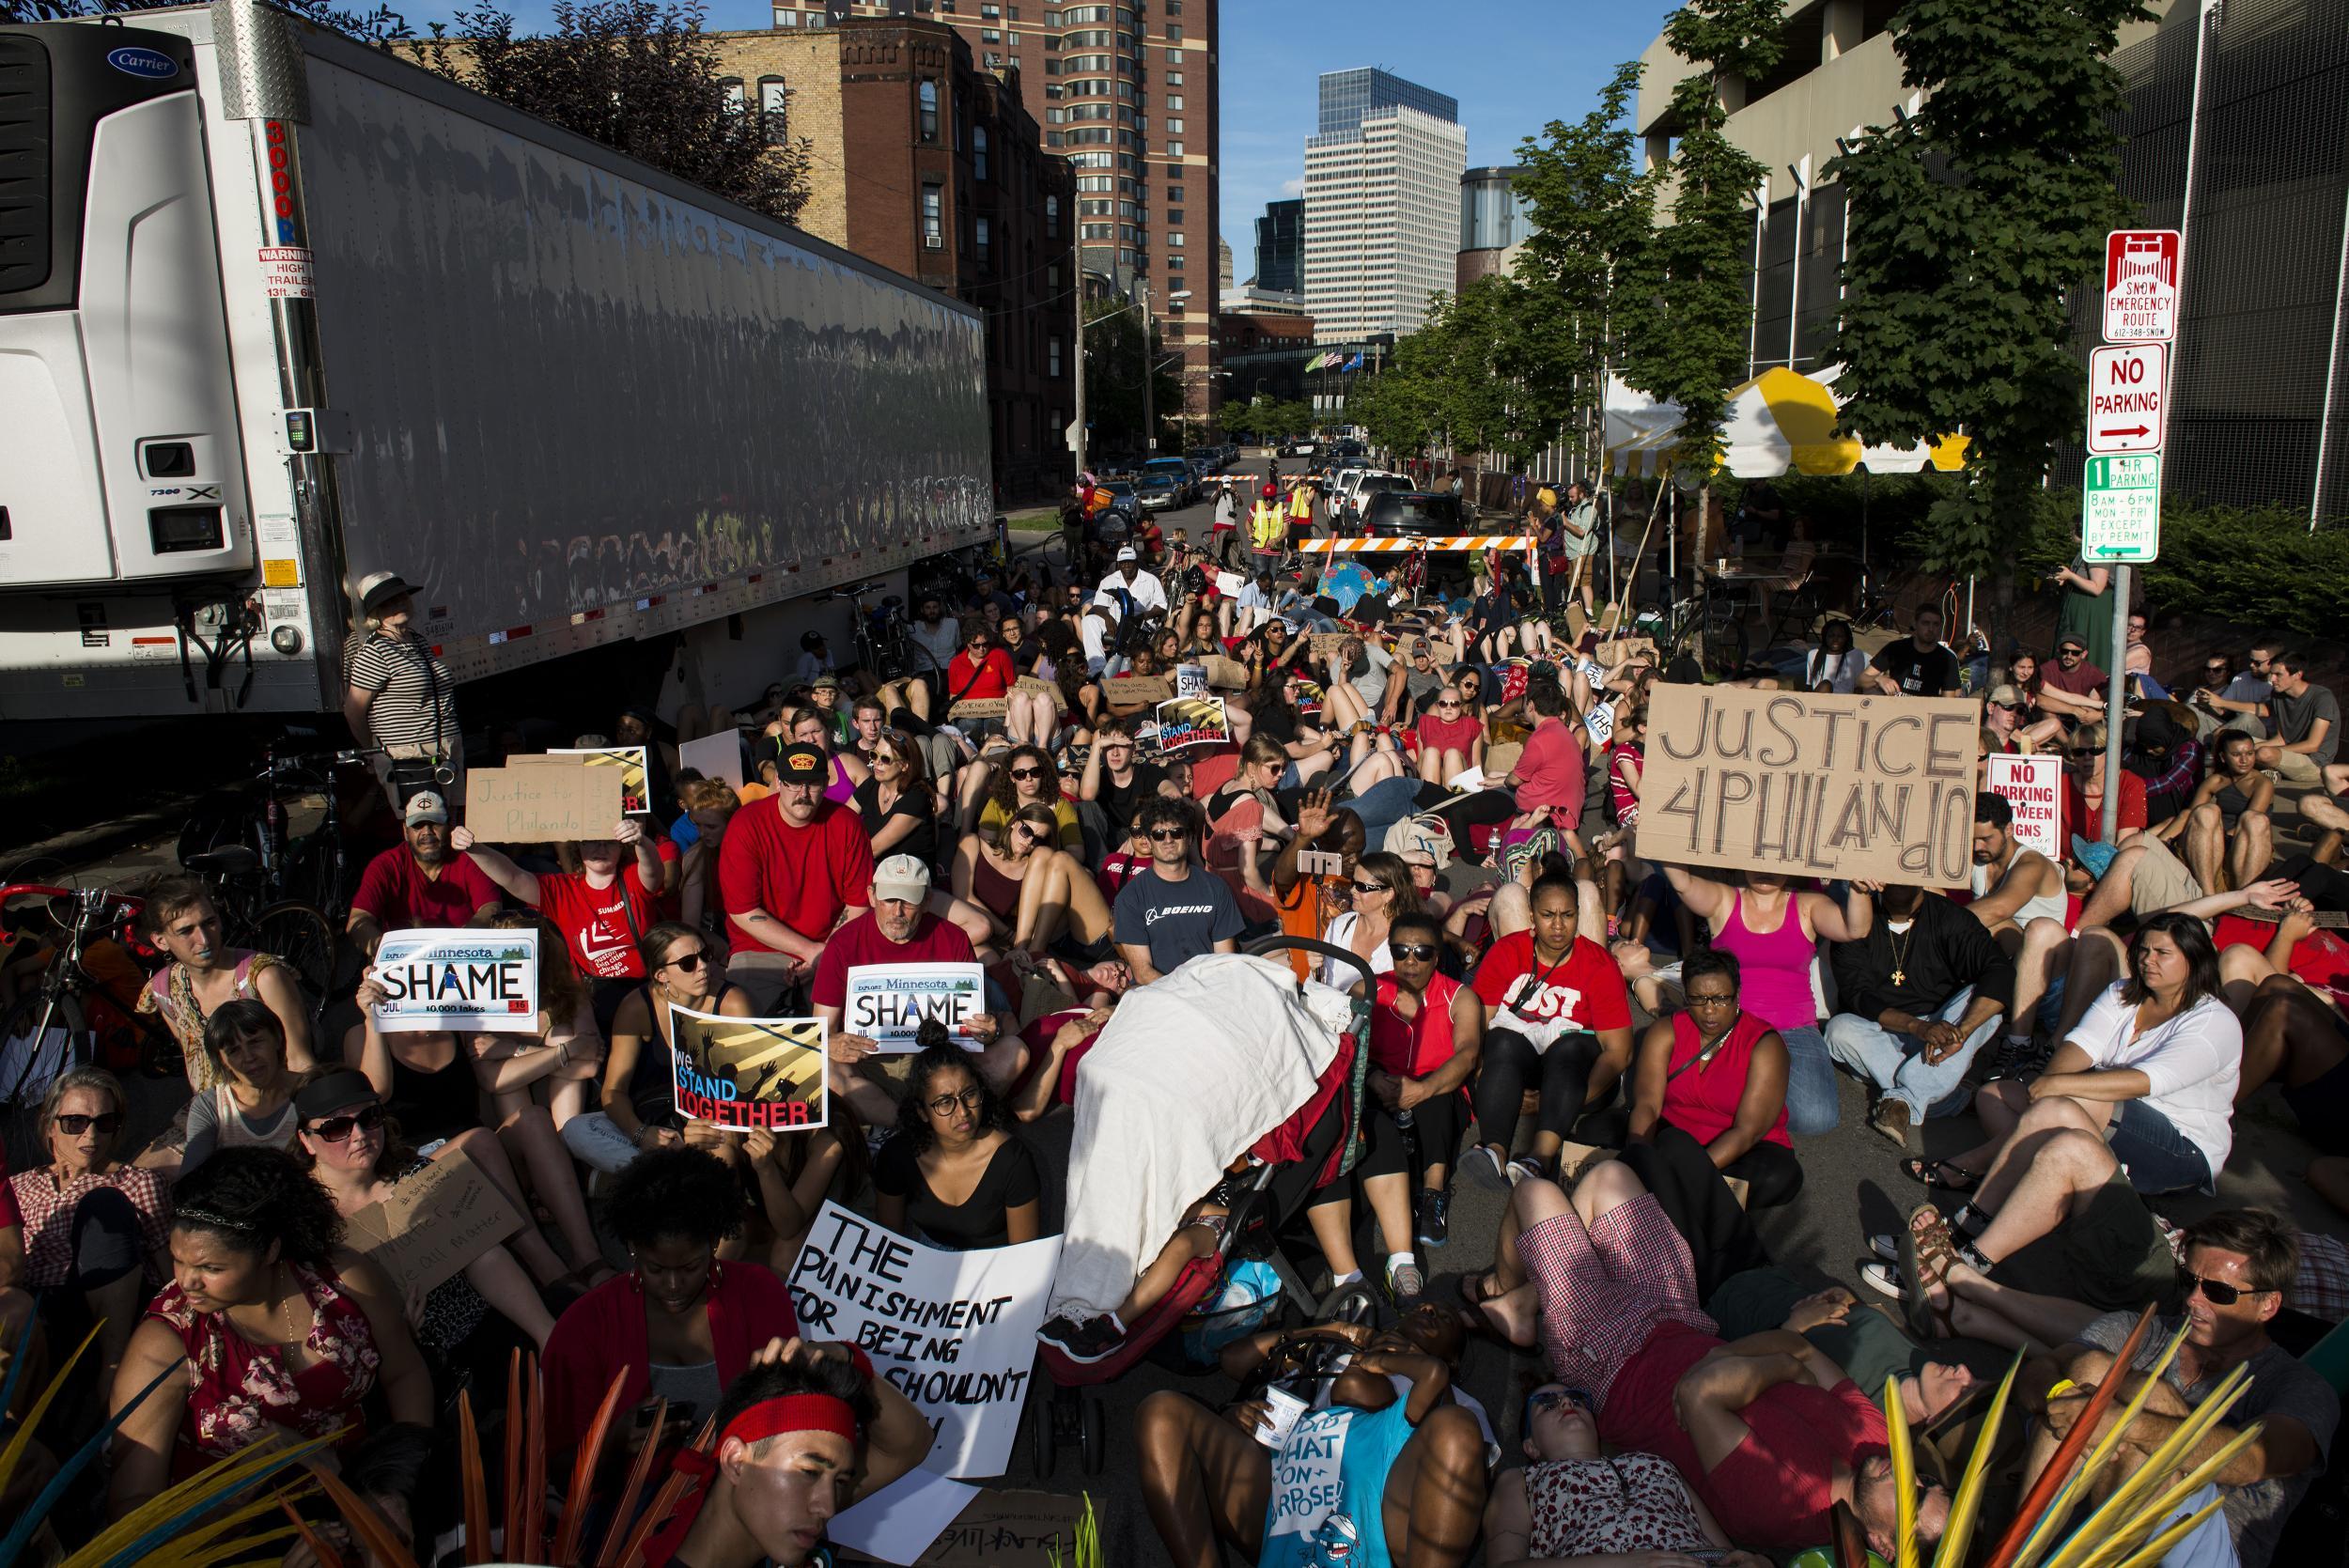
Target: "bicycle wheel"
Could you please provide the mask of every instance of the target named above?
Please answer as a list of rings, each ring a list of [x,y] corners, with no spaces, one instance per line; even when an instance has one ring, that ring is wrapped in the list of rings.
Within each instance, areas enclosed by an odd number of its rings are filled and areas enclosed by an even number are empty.
[[[341,939],[325,915],[313,905],[283,900],[261,910],[254,923],[250,946],[279,957],[294,969],[314,1009],[324,1001],[333,983]]]

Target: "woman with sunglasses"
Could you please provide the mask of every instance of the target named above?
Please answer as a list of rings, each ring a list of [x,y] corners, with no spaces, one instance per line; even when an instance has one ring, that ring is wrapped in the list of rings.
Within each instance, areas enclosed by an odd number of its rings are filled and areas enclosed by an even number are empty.
[[[1040,805],[1051,811],[1058,828],[1060,848],[1075,852],[1082,846],[1081,825],[1075,806],[1062,792],[1058,768],[1050,753],[1039,746],[1019,745],[999,759],[988,799],[978,818],[978,832],[994,836],[999,843],[1015,812],[1024,806]]]
[[[1297,668],[1286,664],[1260,666],[1251,662],[1245,744],[1263,737],[1281,745],[1288,763],[1275,787],[1294,788],[1330,770],[1344,743],[1303,714],[1297,704],[1306,678]],[[1236,738],[1240,726],[1235,722]]]
[[[337,1447],[347,1451],[366,1437],[368,1407],[383,1409],[397,1426],[429,1427],[434,1405],[430,1375],[401,1312],[397,1288],[378,1265],[342,1247],[343,1222],[325,1191],[283,1150],[245,1148],[221,1151],[179,1186],[168,1239],[173,1278],[138,1322],[112,1387],[112,1410],[122,1418],[114,1444],[109,1512],[117,1521],[203,1466],[275,1435],[296,1440],[342,1433]]]
[[[1595,1401],[1587,1391],[1551,1381],[1535,1388],[1527,1397],[1521,1427],[1524,1467],[1502,1472],[1496,1480],[1486,1515],[1486,1560],[1494,1568],[1533,1568],[1534,1564],[1575,1560],[1708,1564],[1722,1568],[1768,1568],[1770,1559],[1736,1549],[1670,1459],[1645,1452],[1605,1452],[1598,1435]]]
[[[373,1087],[363,1075],[350,1068],[331,1068],[308,1076],[294,1097],[300,1132],[289,1154],[325,1189],[337,1213],[348,1221],[368,1207],[395,1197],[397,1187],[428,1171],[433,1164],[403,1141]],[[408,1319],[419,1347],[448,1384],[469,1373],[479,1387],[502,1374],[518,1335],[484,1327],[491,1308],[541,1352],[554,1324],[531,1280],[505,1245],[493,1245],[408,1305]],[[522,1210],[522,1229],[531,1227],[527,1210]]]
[[[288,1147],[297,1126],[292,1106],[294,1075],[288,1069],[283,1028],[267,1005],[243,999],[224,1004],[206,1023],[205,1049],[218,1078],[211,1091],[195,1094],[190,1103],[184,1144],[179,1149],[157,1148],[137,1162],[164,1169],[176,1181],[201,1165],[216,1149],[241,1146]]]
[[[253,999],[267,1004],[285,1029],[289,1063],[297,1071],[311,1066],[311,1010],[289,967],[273,955],[231,947],[224,940],[222,916],[208,889],[194,877],[166,877],[149,893],[138,919],[138,931],[168,958],[138,996],[139,1012],[157,1015],[179,1044],[190,1088],[200,1093],[212,1087],[217,1073],[203,1049],[205,1025],[210,1012],[231,1000]]]
[[[1417,893],[1408,866],[1394,854],[1379,851],[1361,855],[1352,875],[1350,908],[1333,916],[1321,935],[1323,940],[1344,948],[1366,961],[1374,974],[1389,972],[1392,967],[1387,934],[1393,918],[1418,911]],[[1361,983],[1356,967],[1335,958],[1323,958],[1323,982],[1340,989],[1350,989]]]
[[[723,1390],[770,1340],[794,1338],[799,1331],[788,1291],[772,1270],[750,1261],[721,1262],[721,1247],[742,1234],[744,1210],[739,1181],[721,1159],[697,1148],[667,1147],[651,1150],[609,1180],[599,1195],[606,1225],[629,1251],[630,1272],[595,1287],[562,1313],[546,1347],[546,1451],[564,1456],[577,1450],[611,1385],[614,1367],[626,1369],[620,1398],[623,1425],[646,1422],[655,1395],[668,1400],[665,1439],[683,1440],[716,1409]]]
[[[1735,954],[1705,947],[1687,956],[1681,972],[1687,1010],[1653,1022],[1644,1032],[1633,1069],[1629,1138],[1687,1157],[1700,1154],[1713,1171],[1748,1184],[1747,1208],[1755,1210],[1789,1203],[1802,1188],[1803,1174],[1787,1132],[1786,1090],[1790,1060],[1784,1040],[1766,1022],[1739,1007],[1740,970]],[[1694,1169],[1692,1157],[1680,1162]]]
[[[938,861],[940,802],[926,775],[922,753],[909,736],[884,729],[875,737],[866,760],[870,775],[856,789],[852,799],[870,841],[876,862],[899,853],[911,855],[929,865]]]
[[[1482,769],[1486,746],[1486,728],[1482,720],[1466,712],[1459,688],[1448,684],[1439,691],[1416,726],[1419,745],[1416,760],[1418,776],[1425,782],[1440,785],[1472,768]]]
[[[603,1174],[622,1170],[647,1150],[682,1144],[685,1122],[675,1106],[671,1049],[674,1008],[736,1018],[754,1016],[751,1000],[744,988],[727,984],[723,952],[702,931],[679,923],[663,922],[646,932],[640,944],[647,979],[620,1004],[599,1087],[599,1109],[569,1119],[562,1131],[568,1153]]]
[[[53,1344],[71,1344],[102,1318],[99,1355],[107,1374],[120,1362],[136,1323],[139,1304],[167,1273],[166,1226],[172,1202],[164,1173],[122,1162],[116,1157],[126,1118],[124,1091],[112,1074],[91,1066],[63,1071],[49,1086],[37,1123],[49,1157],[45,1164],[10,1174],[9,1188],[23,1223],[23,1287],[39,1295]]]
[[[1092,963],[1115,955],[1107,946],[1112,927],[1111,909],[1095,880],[1077,859],[1060,846],[1066,831],[1058,814],[1039,801],[1015,806],[1004,826],[1000,849],[983,834],[967,834],[957,847],[951,870],[956,898],[985,910],[991,922],[992,945],[1005,953],[1016,948],[1038,955],[1061,943],[1078,962]]]
[[[972,738],[1006,733],[1007,723],[1004,718],[957,718],[953,709],[962,702],[1005,700],[1018,676],[1008,655],[994,644],[994,634],[983,619],[974,619],[964,627],[962,647],[947,663],[943,679],[946,696],[946,719]]]
[[[956,1251],[992,1248],[1034,1240],[1040,1234],[1042,1184],[1039,1170],[1006,1105],[972,1068],[969,1052],[947,1040],[942,1024],[925,1022],[917,1038],[923,1048],[910,1065],[907,1094],[899,1104],[897,1131],[873,1159],[878,1220],[891,1231]]]
[[[1392,924],[1389,947],[1392,967],[1379,974],[1370,1036],[1371,1066],[1365,1125],[1371,1146],[1364,1161],[1408,1172],[1408,1159],[1393,1164],[1408,1129],[1422,1170],[1421,1188],[1409,1198],[1408,1224],[1402,1214],[1392,1216],[1398,1231],[1413,1233],[1421,1245],[1438,1249],[1448,1242],[1449,1172],[1467,1127],[1466,1086],[1473,1079],[1482,1053],[1484,1009],[1472,991],[1437,970],[1443,950],[1442,925],[1433,914],[1418,911],[1398,915]],[[1382,1232],[1391,1217],[1380,1214]]]

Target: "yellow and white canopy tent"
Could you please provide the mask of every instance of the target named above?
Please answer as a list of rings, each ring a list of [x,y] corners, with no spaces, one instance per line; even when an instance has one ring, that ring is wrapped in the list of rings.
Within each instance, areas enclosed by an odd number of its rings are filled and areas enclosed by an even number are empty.
[[[1929,466],[1939,472],[1956,472],[1963,464],[1967,437],[1952,436],[1903,448],[1836,434],[1835,427],[1842,403],[1832,390],[1843,366],[1829,366],[1814,378],[1777,366],[1730,391],[1730,411],[1722,427],[1722,472],[1738,479],[1773,478],[1794,471],[1812,476],[1840,476],[1862,468],[1873,474],[1914,474]],[[1610,376],[1603,422],[1608,455],[1615,473],[1661,473],[1679,440],[1681,411],[1677,404],[1656,401]]]

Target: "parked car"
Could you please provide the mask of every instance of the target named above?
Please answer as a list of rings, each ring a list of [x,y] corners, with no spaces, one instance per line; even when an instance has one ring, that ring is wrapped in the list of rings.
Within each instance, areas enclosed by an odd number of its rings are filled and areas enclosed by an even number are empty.
[[[1366,505],[1373,496],[1381,493],[1409,491],[1414,488],[1412,481],[1403,475],[1387,473],[1371,472],[1363,474],[1353,486],[1348,496],[1348,505],[1355,522],[1360,523],[1364,518]]]
[[[1439,537],[1468,534],[1461,500],[1448,493],[1399,489],[1379,489],[1369,496],[1362,506],[1360,521],[1361,533],[1377,537]]]
[[[1277,457],[1315,457],[1322,450],[1319,442],[1312,437],[1299,437],[1281,444],[1277,449]]]
[[[1193,505],[1198,498],[1198,480],[1186,459],[1179,458],[1159,458],[1150,459],[1143,468],[1142,477],[1145,480],[1154,475],[1164,475],[1173,481],[1175,498],[1173,505],[1179,507]]]
[[[1143,476],[1137,489],[1139,507],[1145,512],[1170,510],[1181,505],[1181,489],[1177,480],[1167,473],[1153,473]]]

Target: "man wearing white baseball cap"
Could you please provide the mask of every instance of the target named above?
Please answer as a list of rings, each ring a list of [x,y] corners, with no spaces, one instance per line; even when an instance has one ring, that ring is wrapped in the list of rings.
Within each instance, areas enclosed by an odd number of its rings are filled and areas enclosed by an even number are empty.
[[[1140,555],[1130,544],[1117,550],[1113,569],[1102,579],[1097,589],[1097,601],[1117,608],[1121,623],[1130,620],[1135,614],[1154,611],[1163,613],[1170,608],[1165,589],[1157,577],[1143,569]]]
[[[826,941],[815,970],[810,999],[829,1031],[831,1093],[846,1095],[870,1126],[894,1126],[897,1115],[895,1098],[881,1077],[910,1063],[910,1051],[883,1056],[879,1043],[866,1034],[841,1032],[854,971],[921,964],[978,963],[969,937],[958,926],[926,908],[931,889],[931,869],[918,858],[901,853],[878,863],[871,883],[869,909],[840,926]],[[1026,1065],[1028,1054],[1006,1000],[988,982],[987,1011],[970,1018],[963,1043],[977,1050],[972,1065],[998,1093],[1006,1092]]]

